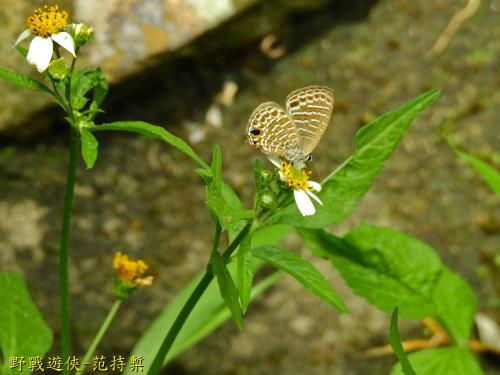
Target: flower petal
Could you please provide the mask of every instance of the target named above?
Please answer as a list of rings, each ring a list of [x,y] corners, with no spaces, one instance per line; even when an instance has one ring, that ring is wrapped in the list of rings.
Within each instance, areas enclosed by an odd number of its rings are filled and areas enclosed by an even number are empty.
[[[312,189],[318,192],[321,191],[321,185],[318,183],[314,181],[308,181],[308,183],[309,187],[314,188]]]
[[[287,182],[288,178],[286,175],[281,172],[281,170],[278,170],[279,176],[281,181],[286,182]]]
[[[323,205],[322,201],[313,193],[311,191],[307,190],[305,190],[306,194],[307,194],[317,202],[321,205]]]
[[[298,208],[300,212],[303,216],[309,216],[314,214],[315,212],[315,208],[312,202],[307,194],[304,190],[300,189],[296,189],[295,191],[294,189],[294,197]]]
[[[45,38],[39,37],[41,36],[36,36],[31,42],[29,48],[28,53],[26,58],[29,63],[36,66],[37,70],[41,73],[46,70],[51,60],[53,49],[53,42],[49,37]]]
[[[31,31],[30,29],[26,29],[19,35],[13,47],[15,47],[20,43],[31,35]]]
[[[75,50],[75,44],[73,39],[69,33],[65,32],[60,32],[51,36],[52,40],[53,40],[64,48],[69,52],[75,57],[76,57]]]
[[[268,158],[271,163],[278,168],[281,168],[282,162],[280,158],[276,155],[267,155]]]

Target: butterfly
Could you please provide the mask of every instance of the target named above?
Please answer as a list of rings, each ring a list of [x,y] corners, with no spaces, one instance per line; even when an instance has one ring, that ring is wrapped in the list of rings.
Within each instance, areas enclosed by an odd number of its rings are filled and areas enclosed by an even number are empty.
[[[266,102],[259,105],[252,113],[249,119],[247,129],[247,138],[249,143],[255,146],[266,154],[276,155],[289,161],[298,169],[304,168],[305,162],[311,160],[311,153],[318,144],[328,125],[333,111],[334,101],[334,91],[326,86],[307,86],[291,92],[286,99],[286,110],[276,103],[272,102]]]

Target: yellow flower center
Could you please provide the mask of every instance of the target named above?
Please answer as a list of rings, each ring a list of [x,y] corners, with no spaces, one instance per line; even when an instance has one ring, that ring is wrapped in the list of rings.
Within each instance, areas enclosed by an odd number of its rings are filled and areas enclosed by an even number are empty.
[[[116,274],[119,279],[127,284],[131,287],[135,287],[142,286],[151,285],[153,281],[153,276],[141,277],[145,272],[148,268],[145,262],[141,260],[134,260],[136,261],[129,260],[128,256],[118,252],[115,256],[113,260],[113,264]]]
[[[49,7],[45,5],[42,11],[42,8],[35,10],[33,16],[28,17],[27,21],[27,25],[33,34],[45,38],[64,30],[67,24],[68,14],[66,11],[60,11],[58,5]]]
[[[304,169],[298,169],[294,168],[293,164],[283,160],[280,170],[282,174],[286,177],[286,182],[289,187],[293,189],[297,189],[308,190],[312,191],[314,189],[309,186],[309,179],[311,172]]]

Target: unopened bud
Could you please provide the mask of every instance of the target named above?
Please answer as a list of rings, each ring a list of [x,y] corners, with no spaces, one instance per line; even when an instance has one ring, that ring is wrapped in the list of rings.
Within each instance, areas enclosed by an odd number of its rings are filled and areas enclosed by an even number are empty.
[[[68,25],[68,32],[73,38],[75,42],[76,46],[80,47],[93,40],[94,34],[93,27],[83,23],[73,24]]]
[[[266,209],[270,209],[271,208],[275,205],[276,201],[276,197],[270,190],[266,190],[261,192],[259,199],[259,205],[264,208]]]

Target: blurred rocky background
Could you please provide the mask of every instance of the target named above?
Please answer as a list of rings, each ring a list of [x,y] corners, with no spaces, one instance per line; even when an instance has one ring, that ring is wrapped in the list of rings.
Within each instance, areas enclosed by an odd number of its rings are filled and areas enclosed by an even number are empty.
[[[375,184],[352,215],[333,231],[341,234],[361,221],[395,228],[417,237],[436,248],[447,265],[468,279],[478,296],[480,311],[499,321],[500,202],[473,170],[458,161],[439,134],[446,123],[462,146],[498,168],[500,144],[500,1],[482,0],[473,15],[460,26],[442,52],[433,53],[433,46],[452,17],[468,3],[457,0],[306,1],[266,0],[195,0],[61,1],[60,5],[71,10],[72,19],[90,22],[96,30],[96,40],[86,48],[82,64],[102,65],[113,86],[100,121],[141,119],[155,123],[186,139],[208,161],[214,144],[222,145],[225,178],[249,205],[253,194],[252,163],[262,156],[243,141],[246,122],[252,110],[263,101],[272,100],[282,103],[289,92],[299,87],[317,83],[335,88],[337,100],[332,122],[314,157],[320,174],[324,177],[354,151],[354,134],[365,123],[430,88],[442,88],[442,97],[417,121]],[[126,353],[162,307],[207,263],[213,229],[204,204],[203,188],[190,160],[157,141],[125,134],[98,134],[101,152],[95,167],[89,171],[80,166],[77,178],[70,270],[76,353],[83,353],[112,303],[112,257],[117,250],[148,260],[156,280],[154,287],[140,292],[125,304],[101,348],[104,354]],[[286,277],[249,308],[243,333],[230,322],[173,362],[167,370],[167,374],[387,374],[395,360],[392,356],[368,360],[359,355],[362,351],[388,342],[388,317],[352,294],[327,262],[313,259],[294,236],[286,245],[312,260],[339,292],[351,311],[341,316]],[[33,296],[50,326],[58,332],[58,242],[67,157],[68,132],[59,112],[45,97],[0,83],[0,270],[23,272]],[[41,1],[0,1],[0,65],[37,76],[35,70],[9,48],[25,26],[25,19]],[[401,321],[404,338],[417,337],[422,333],[418,322]],[[500,373],[494,357],[483,356],[480,361],[488,374]]]

